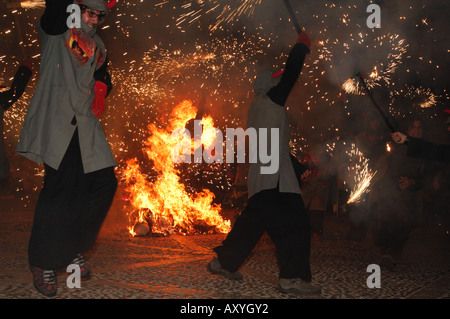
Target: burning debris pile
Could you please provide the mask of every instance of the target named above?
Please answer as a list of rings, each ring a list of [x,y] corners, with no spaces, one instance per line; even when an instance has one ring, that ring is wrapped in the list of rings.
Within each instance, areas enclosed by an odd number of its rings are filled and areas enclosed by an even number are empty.
[[[146,141],[144,151],[157,173],[156,180],[150,182],[145,174],[141,172],[137,159],[133,158],[127,161],[125,169],[121,172],[126,191],[133,209],[128,215],[131,224],[128,228],[131,235],[143,236],[150,232],[154,234],[167,235],[175,233],[182,234],[189,234],[219,232],[225,233],[230,230],[230,222],[223,219],[220,214],[221,206],[213,204],[214,194],[207,189],[197,194],[192,195],[187,192],[184,185],[180,182],[179,173],[172,158],[172,152],[174,148],[180,141],[171,135],[174,130],[185,127],[186,123],[195,118],[197,110],[190,101],[184,101],[175,107],[170,116],[169,123],[166,127],[160,128],[154,123],[147,125],[150,135]],[[200,147],[207,147],[215,139],[210,137],[206,138],[202,137],[202,145],[195,145],[189,141],[193,149]],[[204,128],[212,127],[213,121],[210,116],[206,116],[201,119]]]

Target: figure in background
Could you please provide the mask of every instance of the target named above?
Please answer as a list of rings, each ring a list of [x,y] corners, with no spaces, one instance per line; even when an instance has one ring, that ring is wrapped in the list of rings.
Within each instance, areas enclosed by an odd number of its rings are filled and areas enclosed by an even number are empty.
[[[399,144],[406,144],[407,151],[407,155],[413,157],[427,159],[432,161],[432,180],[429,184],[425,192],[424,216],[427,222],[431,222],[441,228],[441,232],[447,239],[450,238],[450,187],[449,183],[450,179],[450,144],[445,144],[433,143],[417,137],[409,136],[400,132],[394,132],[391,135],[393,141]],[[450,136],[450,116],[446,122],[447,141]],[[450,110],[445,110],[449,114]]]
[[[399,144],[407,144],[407,155],[412,157],[416,157],[431,160],[443,161],[450,162],[450,145],[446,144],[439,144],[430,142],[418,137],[410,136],[406,134],[399,132],[395,132],[390,135],[393,141]],[[450,116],[446,121],[447,130],[450,134]]]
[[[0,196],[11,195],[10,182],[10,164],[6,152],[4,143],[3,128],[4,123],[3,122],[4,112],[8,110],[23,94],[32,75],[33,66],[31,62],[27,60],[22,63],[17,70],[11,85],[9,89],[0,83],[0,89],[5,89],[0,92]]]
[[[350,229],[347,235],[347,239],[359,242],[364,241],[367,236],[371,222],[376,220],[377,201],[375,200],[377,189],[376,184],[379,176],[381,176],[386,169],[386,145],[388,132],[378,113],[369,112],[364,122],[365,129],[355,137],[355,144],[358,149],[368,160],[368,164],[371,171],[378,171],[375,177],[372,181],[372,191],[362,194],[359,201],[350,205],[348,214],[350,225]]]
[[[404,245],[408,239],[411,231],[416,224],[419,214],[418,210],[421,206],[422,197],[418,191],[422,188],[424,175],[424,162],[420,159],[409,157],[407,155],[406,149],[397,145],[393,145],[387,161],[387,169],[385,174],[379,181],[377,197],[378,223],[376,232],[375,241],[381,250],[382,258],[381,265],[390,268],[394,267],[401,255]],[[421,138],[423,133],[422,120],[414,118],[410,120],[407,127],[408,135],[417,138]]]

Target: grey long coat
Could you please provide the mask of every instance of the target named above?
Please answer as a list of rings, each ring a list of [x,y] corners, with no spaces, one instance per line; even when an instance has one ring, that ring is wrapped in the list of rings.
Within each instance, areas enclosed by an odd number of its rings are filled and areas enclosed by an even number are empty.
[[[104,62],[106,55],[104,45],[100,38],[96,35],[92,37],[80,30],[70,29],[60,35],[50,35],[45,33],[39,23],[37,27],[42,51],[40,70],[40,78],[34,95],[29,106],[17,148],[17,152],[33,161],[46,164],[53,168],[58,169],[77,126],[78,130],[84,173],[88,173],[107,167],[115,166],[116,162],[110,148],[98,118],[91,111],[91,104],[94,98],[94,73]],[[75,116],[76,124],[72,123]]]

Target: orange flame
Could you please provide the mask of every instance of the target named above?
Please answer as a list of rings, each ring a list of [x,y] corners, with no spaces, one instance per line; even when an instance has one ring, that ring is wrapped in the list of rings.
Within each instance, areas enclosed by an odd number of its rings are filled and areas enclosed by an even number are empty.
[[[190,101],[184,101],[175,107],[171,115],[168,127],[159,129],[155,124],[148,124],[150,135],[145,143],[145,152],[154,165],[154,169],[158,174],[156,181],[152,184],[140,171],[140,167],[136,159],[127,160],[127,165],[123,172],[123,180],[127,186],[125,190],[129,194],[130,202],[138,213],[129,214],[130,221],[133,226],[128,227],[131,235],[136,236],[133,225],[151,220],[152,233],[178,233],[189,234],[198,233],[199,226],[209,230],[225,233],[230,230],[230,221],[224,220],[220,215],[221,207],[212,203],[215,195],[207,189],[193,196],[187,193],[184,186],[179,180],[179,175],[171,156],[172,150],[179,141],[172,138],[172,133],[175,129],[184,127],[189,120],[195,118],[197,110]],[[213,127],[213,119],[209,116],[202,119],[204,127]],[[202,143],[205,147],[214,141],[214,136],[202,137]]]

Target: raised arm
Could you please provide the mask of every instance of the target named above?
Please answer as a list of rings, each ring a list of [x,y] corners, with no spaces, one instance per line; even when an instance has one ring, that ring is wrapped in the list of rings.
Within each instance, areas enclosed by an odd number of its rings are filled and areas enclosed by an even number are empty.
[[[43,15],[40,22],[43,29],[47,34],[52,35],[56,35],[64,33],[68,28],[67,23],[67,19],[70,13],[66,12],[69,5],[73,4],[73,0],[46,0],[46,7]]]
[[[22,64],[16,72],[15,76],[11,85],[10,89],[6,91],[0,93],[0,104],[3,109],[6,110],[10,107],[21,97],[24,92],[29,80],[32,76],[31,63],[29,67]]]
[[[267,96],[275,103],[279,105],[284,106],[287,100],[289,95],[293,88],[301,72],[304,62],[306,55],[309,51],[310,44],[309,39],[303,31],[298,38],[297,42],[291,50],[288,57],[283,74],[281,76],[280,82],[275,86],[270,89],[267,93]]]

